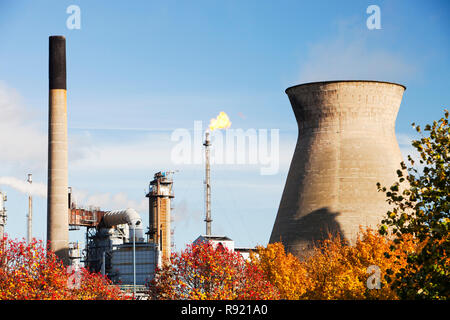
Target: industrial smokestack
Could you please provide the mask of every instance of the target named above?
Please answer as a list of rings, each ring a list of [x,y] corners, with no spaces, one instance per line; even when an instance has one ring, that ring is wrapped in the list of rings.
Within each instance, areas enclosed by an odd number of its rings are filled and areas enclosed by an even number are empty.
[[[395,121],[405,87],[398,84],[373,81],[330,81],[304,84],[286,89],[298,124],[299,135],[277,215],[270,239],[271,243],[281,241],[288,250],[299,257],[306,253],[314,241],[323,239],[328,233],[337,234],[354,243],[360,225],[376,228],[389,208],[382,193],[377,192],[376,182],[389,186],[397,179],[396,171],[400,166],[402,156],[395,137]]]
[[[49,242],[49,249],[55,252],[65,265],[69,265],[68,244],[68,162],[67,121],[66,84],[66,44],[65,37],[61,36],[49,36],[49,121],[48,144],[48,198],[47,207],[48,211],[47,216],[47,239]]]

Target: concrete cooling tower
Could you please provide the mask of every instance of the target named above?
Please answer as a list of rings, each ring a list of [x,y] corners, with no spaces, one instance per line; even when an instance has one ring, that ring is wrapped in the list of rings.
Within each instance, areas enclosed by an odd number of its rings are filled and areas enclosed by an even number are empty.
[[[281,241],[289,252],[299,256],[307,252],[313,242],[325,238],[328,233],[337,234],[354,243],[360,225],[375,227],[381,222],[388,209],[384,194],[377,191],[376,182],[388,187],[397,180],[396,170],[400,168],[402,157],[395,135],[395,122],[405,87],[399,84],[375,81],[328,81],[302,84],[286,89],[297,121],[299,130],[297,143],[270,239],[271,243]]]

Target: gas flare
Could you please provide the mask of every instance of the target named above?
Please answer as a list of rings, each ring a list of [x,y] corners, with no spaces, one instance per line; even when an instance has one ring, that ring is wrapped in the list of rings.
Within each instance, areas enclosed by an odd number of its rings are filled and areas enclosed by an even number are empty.
[[[212,131],[216,129],[225,129],[230,127],[231,126],[231,122],[228,116],[225,112],[221,111],[219,114],[216,119],[211,119],[210,122],[209,129]]]

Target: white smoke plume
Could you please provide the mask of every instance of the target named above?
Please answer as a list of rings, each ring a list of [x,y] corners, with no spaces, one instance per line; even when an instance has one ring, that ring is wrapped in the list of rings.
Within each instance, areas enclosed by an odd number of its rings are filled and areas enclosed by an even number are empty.
[[[106,210],[117,210],[121,209],[132,208],[138,211],[147,211],[148,202],[144,199],[141,201],[136,201],[128,198],[126,193],[121,192],[113,194],[109,193],[98,193],[90,194],[83,190],[74,190],[72,194],[72,200],[80,207],[99,207]],[[47,197],[47,184],[37,182],[29,183],[27,181],[18,179],[14,177],[0,177],[0,185],[8,186],[18,191],[31,196],[37,196],[45,198]]]
[[[139,212],[146,212],[148,207],[148,202],[145,198],[139,201],[134,200],[129,198],[127,194],[123,192],[116,193],[112,194],[107,192],[105,193],[99,193],[89,194],[84,190],[74,189],[72,193],[72,203],[75,203],[76,206],[82,208],[97,207],[103,210],[119,210],[123,209],[132,208]]]
[[[28,181],[18,179],[14,177],[0,177],[0,185],[5,185],[11,187],[16,190],[31,196],[39,196],[45,198],[47,197],[47,188],[46,184],[34,182],[30,184]]]

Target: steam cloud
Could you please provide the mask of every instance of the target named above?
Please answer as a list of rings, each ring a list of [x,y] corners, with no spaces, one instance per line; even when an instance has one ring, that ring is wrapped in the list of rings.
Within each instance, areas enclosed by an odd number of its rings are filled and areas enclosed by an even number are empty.
[[[31,184],[26,181],[18,179],[14,177],[0,177],[0,185],[6,185],[11,187],[20,192],[33,196],[39,196],[45,198],[47,197],[47,188],[46,184],[33,182]]]

